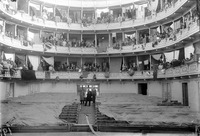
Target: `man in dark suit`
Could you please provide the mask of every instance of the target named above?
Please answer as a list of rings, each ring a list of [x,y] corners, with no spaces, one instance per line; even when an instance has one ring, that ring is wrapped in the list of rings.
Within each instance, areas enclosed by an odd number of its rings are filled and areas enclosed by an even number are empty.
[[[85,104],[85,106],[87,106],[87,102],[89,102],[89,107],[92,99],[92,94],[91,90],[88,90],[87,96]]]
[[[92,100],[94,104],[96,100],[96,89],[94,87],[92,90]]]

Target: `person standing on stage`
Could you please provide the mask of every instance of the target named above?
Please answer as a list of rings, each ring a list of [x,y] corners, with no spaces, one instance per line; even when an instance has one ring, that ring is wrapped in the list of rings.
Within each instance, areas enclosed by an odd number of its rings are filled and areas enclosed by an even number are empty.
[[[94,87],[92,90],[92,100],[95,105],[96,99],[96,89]]]
[[[81,104],[84,104],[84,97],[85,93],[83,89],[83,86],[80,92],[80,100]]]
[[[89,107],[92,99],[92,94],[91,90],[88,89],[87,98],[86,99],[85,106],[87,106],[87,102],[89,102]]]

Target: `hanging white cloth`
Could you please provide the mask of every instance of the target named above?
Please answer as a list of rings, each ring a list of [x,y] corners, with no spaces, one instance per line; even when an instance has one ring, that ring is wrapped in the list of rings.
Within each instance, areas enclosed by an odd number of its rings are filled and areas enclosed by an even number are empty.
[[[40,5],[36,4],[30,2],[29,5],[29,6],[33,7],[37,10],[40,10]]]
[[[155,54],[157,55],[152,55],[152,56],[155,60],[159,60],[162,54]]]
[[[159,4],[158,0],[153,0],[155,1],[151,0],[148,2],[150,2],[148,7],[150,11],[156,11],[156,10],[158,6],[158,2]]]
[[[144,63],[144,65],[148,65],[149,64],[149,60],[145,60]]]
[[[194,54],[194,50],[195,50],[193,45],[189,45],[191,46],[188,46],[184,48],[185,54],[185,58],[189,58],[188,59],[190,58],[190,53]]]
[[[46,62],[47,63],[50,65],[54,66],[54,57],[47,57],[49,58],[45,57],[42,57]]]
[[[26,35],[28,35],[27,40],[31,41],[34,40],[34,33],[33,33],[29,31],[28,30],[28,34]]]
[[[9,60],[14,61],[15,55],[11,53],[4,53],[6,60]]]
[[[166,60],[166,62],[171,62],[173,59],[173,52],[167,52],[169,53],[164,53]]]
[[[37,56],[34,56],[28,55],[28,58],[33,67],[33,70],[37,70],[39,66],[40,60],[41,59]]]
[[[179,58],[179,52],[181,51],[177,50],[175,51],[174,52],[174,59],[178,60]]]

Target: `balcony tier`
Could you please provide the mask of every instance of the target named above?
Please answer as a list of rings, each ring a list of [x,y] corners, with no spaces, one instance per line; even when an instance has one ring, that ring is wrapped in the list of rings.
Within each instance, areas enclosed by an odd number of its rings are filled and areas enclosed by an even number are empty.
[[[135,71],[134,75],[132,76],[131,76],[126,72],[112,73],[112,71],[106,79],[105,74],[104,72],[90,72],[87,78],[82,78],[88,80],[93,80],[94,73],[96,76],[96,80],[133,80],[147,80],[156,79],[153,75],[153,71],[149,71],[151,70],[147,71]],[[180,77],[196,75],[200,75],[200,63],[194,62],[189,64],[163,70],[158,70],[157,73],[157,79],[173,78]],[[46,76],[47,72],[40,71],[35,71],[36,78],[39,79],[61,80],[81,80],[80,77],[83,74],[79,72],[48,72],[50,75],[47,79]],[[11,75],[7,73],[4,75],[0,75],[1,78],[5,77],[8,78],[12,78],[17,79],[21,78],[21,72],[18,70],[15,74],[14,76],[9,76]]]
[[[156,14],[156,15],[141,19],[132,20],[128,20],[121,23],[123,24],[117,23],[110,23],[109,25],[105,24],[96,24],[86,27],[82,27],[82,25],[73,23],[70,25],[66,24],[68,23],[60,22],[57,23],[53,21],[44,21],[40,18],[36,19],[36,21],[32,21],[32,17],[27,14],[17,11],[17,13],[13,15],[8,13],[2,3],[0,1],[0,10],[4,18],[5,16],[7,20],[13,22],[20,24],[23,23],[24,26],[40,29],[44,29],[49,28],[47,29],[62,30],[82,31],[89,31],[93,33],[104,30],[109,31],[115,31],[123,29],[125,30],[126,29],[130,31],[130,27],[132,30],[139,29],[143,29],[147,27],[148,24],[149,28],[152,24],[154,26],[159,23],[164,22],[170,21],[170,18],[175,18],[180,17],[180,14],[176,14],[176,12],[179,13],[183,13],[186,11],[182,7],[190,5],[191,6],[192,5],[192,1],[184,0],[178,0],[175,4],[175,5],[161,12]]]
[[[192,39],[191,37],[199,33],[199,31],[200,27],[198,26],[196,22],[195,21],[192,25],[191,23],[190,29],[187,28],[176,34],[177,39],[174,41],[167,39],[168,40],[163,39],[159,44],[154,47],[152,47],[152,43],[151,42],[146,44],[146,46],[145,46],[142,44],[137,45],[133,46],[123,46],[121,50],[115,49],[111,48],[113,47],[108,47],[106,52],[98,53],[97,52],[96,48],[88,48],[68,47],[60,47],[62,46],[53,47],[45,52],[45,53],[56,54],[79,54],[92,55],[97,54],[102,55],[115,54],[138,53],[142,53],[150,51],[154,51],[156,54],[158,49],[166,49],[172,46],[176,45],[177,48],[180,47],[184,46],[182,45],[184,40],[187,42],[191,42],[191,40],[200,40],[198,39]],[[27,45],[29,46],[24,46],[20,40],[18,40],[5,36],[1,34],[0,36],[0,40],[1,46],[9,48],[13,48],[19,50],[24,50],[32,52],[35,52],[44,53],[44,49],[42,44],[34,44],[33,46]]]

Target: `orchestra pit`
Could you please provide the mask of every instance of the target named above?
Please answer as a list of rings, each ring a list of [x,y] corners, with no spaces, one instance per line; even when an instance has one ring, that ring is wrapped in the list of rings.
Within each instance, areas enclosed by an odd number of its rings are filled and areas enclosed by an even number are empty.
[[[0,0],[0,121],[1,126],[0,136],[107,136],[200,136],[200,131],[200,10],[200,0],[194,0],[73,0]]]

